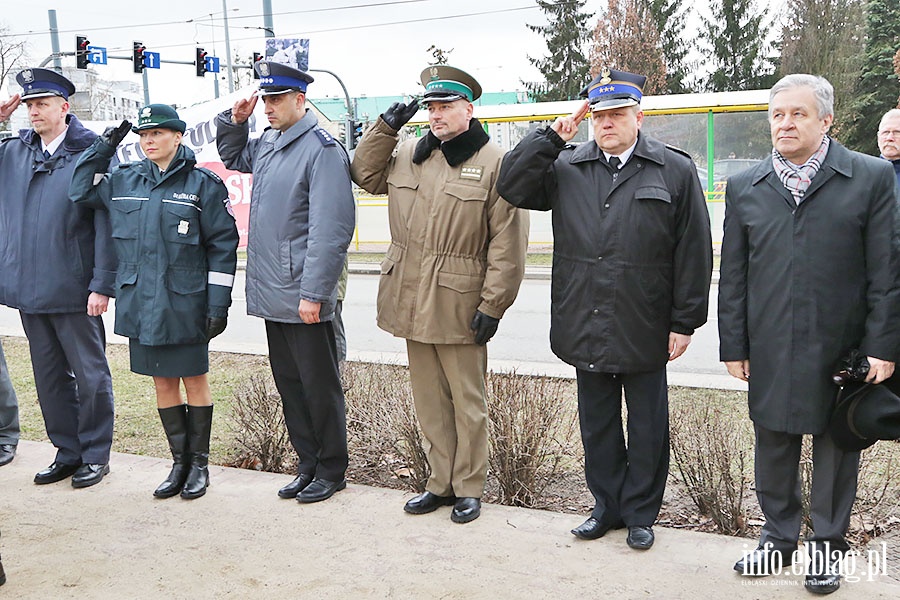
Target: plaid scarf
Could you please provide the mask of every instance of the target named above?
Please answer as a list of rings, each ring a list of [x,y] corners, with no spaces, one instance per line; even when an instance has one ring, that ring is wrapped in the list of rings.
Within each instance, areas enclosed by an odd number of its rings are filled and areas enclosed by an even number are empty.
[[[821,166],[827,154],[831,138],[825,135],[819,147],[805,163],[799,166],[795,165],[782,156],[778,151],[773,148],[772,155],[774,170],[785,187],[792,195],[798,206],[802,201],[804,195]]]

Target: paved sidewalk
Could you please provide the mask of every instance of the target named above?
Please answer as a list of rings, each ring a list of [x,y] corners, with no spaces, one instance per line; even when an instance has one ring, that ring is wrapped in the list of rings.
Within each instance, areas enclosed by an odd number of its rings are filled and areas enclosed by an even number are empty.
[[[110,475],[98,486],[76,491],[66,481],[41,487],[32,483],[33,474],[53,461],[54,450],[50,444],[22,441],[15,461],[0,469],[0,547],[9,580],[0,590],[0,598],[31,599],[211,598],[490,599],[596,598],[637,599],[759,599],[810,598],[796,575],[745,581],[731,571],[731,565],[750,541],[657,527],[657,544],[647,553],[628,549],[624,531],[612,532],[599,541],[581,542],[567,532],[581,520],[576,516],[486,504],[480,519],[464,526],[450,522],[448,508],[421,517],[404,514],[402,504],[409,495],[399,491],[352,485],[328,501],[308,506],[277,498],[275,492],[290,476],[211,466],[212,485],[205,497],[193,501],[153,499],[151,492],[168,472],[169,461],[114,453]],[[845,584],[832,599],[894,599],[900,596],[900,586],[880,579]]]

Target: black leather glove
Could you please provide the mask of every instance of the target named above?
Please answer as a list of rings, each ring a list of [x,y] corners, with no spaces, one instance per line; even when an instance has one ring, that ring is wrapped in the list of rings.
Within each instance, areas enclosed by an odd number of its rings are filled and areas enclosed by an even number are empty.
[[[407,104],[395,102],[381,115],[386,124],[391,128],[399,131],[413,116],[418,110],[418,101],[413,99],[408,106]]]
[[[476,310],[470,328],[475,331],[475,342],[479,345],[485,345],[497,331],[500,320]]]
[[[116,148],[127,135],[130,130],[131,132],[132,124],[127,120],[123,120],[120,125],[107,127],[100,136],[103,141],[112,148]]]
[[[220,334],[226,329],[227,323],[227,318],[221,317],[207,317],[207,341],[209,341]]]

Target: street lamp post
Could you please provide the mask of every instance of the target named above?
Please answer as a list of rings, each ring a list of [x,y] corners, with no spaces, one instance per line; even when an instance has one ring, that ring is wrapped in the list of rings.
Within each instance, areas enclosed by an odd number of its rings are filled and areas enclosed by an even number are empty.
[[[234,82],[231,62],[232,60],[228,20],[228,15],[227,0],[222,0],[223,8],[223,15],[225,34],[226,58],[225,63],[227,71],[228,85],[229,93],[234,92]]]

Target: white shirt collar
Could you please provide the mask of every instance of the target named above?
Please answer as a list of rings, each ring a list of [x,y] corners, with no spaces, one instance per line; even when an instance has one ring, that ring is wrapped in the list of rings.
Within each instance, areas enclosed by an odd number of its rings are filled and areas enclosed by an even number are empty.
[[[42,150],[46,150],[52,156],[62,143],[64,141],[68,128],[68,124],[61,134],[49,143],[45,145],[42,140]]]
[[[608,163],[611,156],[618,156],[620,161],[619,170],[627,163],[634,151],[637,143],[637,138],[634,143],[627,149],[619,155],[613,155],[603,151],[603,153]]]

